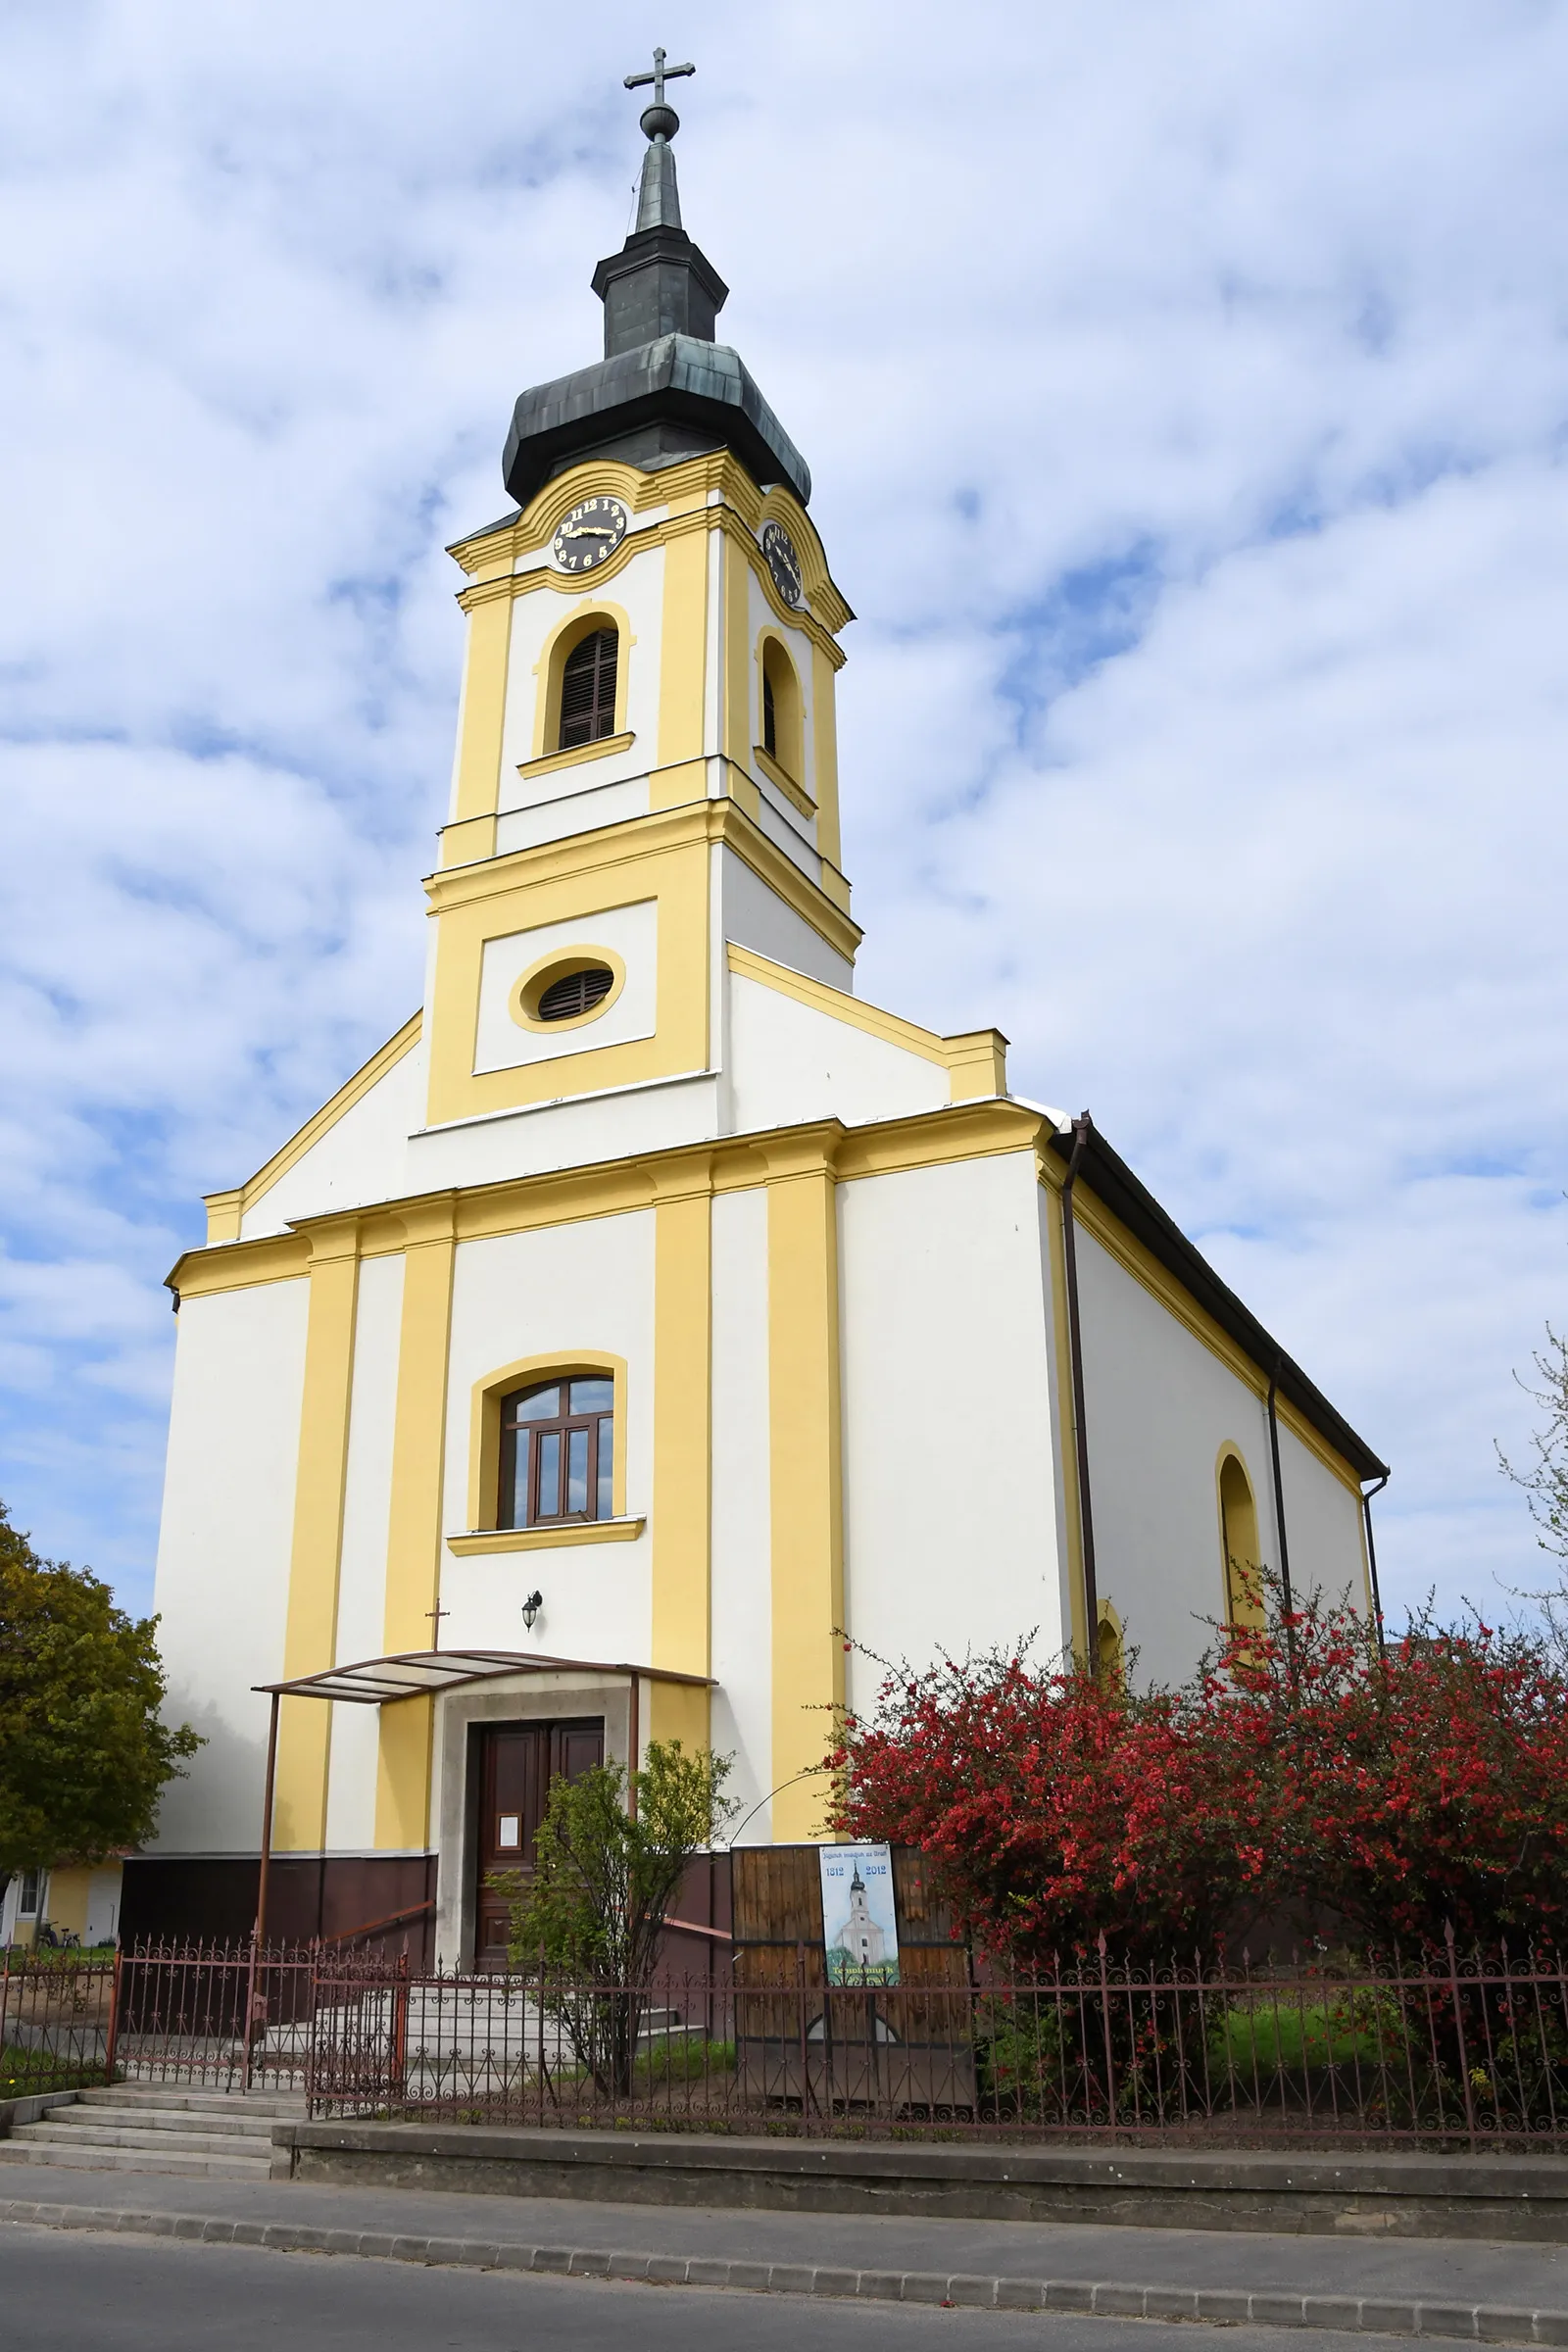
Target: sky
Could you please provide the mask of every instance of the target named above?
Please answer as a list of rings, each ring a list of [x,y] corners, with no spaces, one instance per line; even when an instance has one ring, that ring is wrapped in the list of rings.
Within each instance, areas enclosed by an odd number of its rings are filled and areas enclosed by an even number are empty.
[[[448,542],[506,511],[498,459],[515,394],[599,355],[592,265],[623,239],[642,142],[623,81],[659,41],[700,70],[677,90],[685,221],[734,290],[721,321],[814,471],[812,514],[853,608],[840,704],[846,861],[864,930],[858,993],[944,1031],[1000,1025],[1014,1090],[1095,1120],[1394,1472],[1376,1522],[1387,1601],[1499,1610],[1547,1572],[1494,1446],[1524,1451],[1535,1413],[1513,1377],[1568,1303],[1568,0],[994,0],[547,9],[525,0],[0,1],[0,1494],[44,1552],[93,1564],[135,1609],[150,1607],[173,1327],[164,1274],[205,1232],[200,1195],[243,1180],[416,1005],[423,893],[449,779],[462,642]]]

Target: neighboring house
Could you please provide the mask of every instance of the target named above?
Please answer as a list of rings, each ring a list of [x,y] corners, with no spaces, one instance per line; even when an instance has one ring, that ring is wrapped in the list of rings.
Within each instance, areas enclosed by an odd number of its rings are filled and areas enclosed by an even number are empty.
[[[1156,1677],[1188,1670],[1212,1619],[1251,1604],[1227,1585],[1231,1562],[1288,1561],[1297,1582],[1369,1594],[1361,1490],[1384,1466],[1184,1239],[1097,1130],[1011,1094],[996,1030],[943,1036],[853,995],[858,930],[841,862],[834,691],[849,612],[808,513],[809,472],[736,354],[712,341],[725,287],[680,226],[667,110],[654,109],[636,230],[598,270],[607,357],[518,400],[504,464],[514,510],[456,544],[469,633],[451,807],[431,878],[424,1006],[256,1176],[209,1200],[209,1240],[173,1269],[179,1330],[157,1593],[172,1708],[209,1741],[164,1801],[158,1844],[126,1869],[126,1931],[242,1933],[255,1910],[270,1687],[279,1685],[271,1927],[295,1935],[430,1914],[445,1961],[483,1960],[506,1927],[485,1879],[526,1858],[550,1776],[672,1736],[731,1752],[745,1842],[817,1838],[833,1708],[873,1696],[882,1656],[925,1661],[1020,1637],[1118,1665],[1123,1628]]]
[[[60,1935],[74,1935],[83,1947],[113,1944],[119,1936],[122,1863],[117,1858],[100,1865],[63,1865],[50,1872],[29,1871],[14,1874],[0,1902],[0,1946],[32,1946],[41,1921]]]

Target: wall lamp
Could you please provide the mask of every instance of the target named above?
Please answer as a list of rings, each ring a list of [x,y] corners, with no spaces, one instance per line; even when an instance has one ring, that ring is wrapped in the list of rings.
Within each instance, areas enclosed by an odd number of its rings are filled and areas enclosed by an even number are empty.
[[[522,1605],[521,1612],[525,1628],[531,1631],[543,1607],[543,1594],[537,1588],[528,1596]]]

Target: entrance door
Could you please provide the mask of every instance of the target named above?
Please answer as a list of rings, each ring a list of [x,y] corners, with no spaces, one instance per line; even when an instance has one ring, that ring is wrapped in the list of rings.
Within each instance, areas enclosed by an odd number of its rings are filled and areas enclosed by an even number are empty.
[[[508,1900],[486,1885],[492,1874],[531,1868],[536,1832],[544,1813],[550,1784],[559,1774],[572,1781],[604,1759],[603,1719],[564,1722],[508,1724],[484,1727],[479,1736],[476,1768],[479,1802],[475,1841],[475,1965],[483,1971],[506,1968],[509,1916]]]

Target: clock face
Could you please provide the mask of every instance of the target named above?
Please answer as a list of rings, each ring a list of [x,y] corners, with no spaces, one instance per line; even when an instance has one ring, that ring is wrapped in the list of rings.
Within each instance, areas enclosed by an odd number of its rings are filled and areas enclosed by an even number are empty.
[[[776,587],[786,603],[798,608],[804,601],[802,570],[796,549],[786,530],[777,521],[769,521],[764,526],[761,538],[761,550]]]
[[[618,499],[600,495],[580,503],[562,520],[551,546],[557,566],[567,572],[581,572],[600,566],[616,550],[628,527],[628,512]]]

